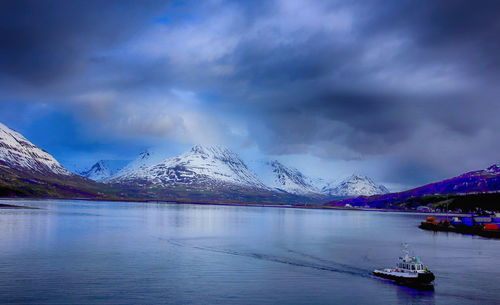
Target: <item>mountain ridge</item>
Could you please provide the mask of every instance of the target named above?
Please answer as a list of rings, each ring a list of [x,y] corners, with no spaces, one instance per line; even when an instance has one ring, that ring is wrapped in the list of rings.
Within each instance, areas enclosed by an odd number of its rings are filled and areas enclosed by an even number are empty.
[[[399,203],[409,199],[430,195],[457,194],[461,195],[466,194],[500,192],[500,165],[494,164],[485,169],[467,172],[458,176],[425,185],[405,191],[371,196],[363,196],[337,201],[330,202],[331,205],[344,205],[349,204],[353,206],[361,206],[368,205],[372,207],[385,207]]]

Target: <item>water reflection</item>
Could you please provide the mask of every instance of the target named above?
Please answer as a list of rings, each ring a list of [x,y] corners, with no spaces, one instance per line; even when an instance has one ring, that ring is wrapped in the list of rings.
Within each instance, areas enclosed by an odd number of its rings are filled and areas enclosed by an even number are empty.
[[[112,303],[128,304],[145,303],[292,304],[329,303],[402,304],[470,304],[472,300],[480,300],[482,304],[494,304],[500,295],[491,279],[500,278],[500,271],[490,266],[497,266],[500,243],[459,235],[431,235],[417,228],[422,216],[387,213],[308,210],[273,208],[139,203],[65,201],[27,201],[23,203],[43,208],[39,210],[0,210],[0,303],[28,304],[79,303]],[[370,275],[373,269],[393,266],[400,254],[401,241],[408,241],[416,252],[436,274],[439,284],[434,291],[423,291],[383,281]]]
[[[413,288],[400,285],[396,285],[397,287],[397,298],[399,304],[409,304],[407,303],[416,304],[435,304],[434,291],[434,286],[424,287],[413,287]]]

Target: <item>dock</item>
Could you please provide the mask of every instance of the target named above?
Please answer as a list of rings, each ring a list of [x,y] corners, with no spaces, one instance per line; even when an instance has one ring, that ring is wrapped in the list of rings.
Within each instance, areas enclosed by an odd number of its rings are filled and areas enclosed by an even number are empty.
[[[453,217],[450,219],[446,218],[439,221],[434,217],[427,217],[426,221],[422,222],[419,227],[424,230],[451,232],[473,235],[477,235],[489,238],[500,238],[500,215],[497,214],[493,216],[481,216],[459,217]]]

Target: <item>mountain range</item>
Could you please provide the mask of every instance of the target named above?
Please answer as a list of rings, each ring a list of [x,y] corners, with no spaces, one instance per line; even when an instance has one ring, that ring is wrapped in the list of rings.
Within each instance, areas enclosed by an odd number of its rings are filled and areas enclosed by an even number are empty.
[[[32,143],[19,133],[0,123],[0,196],[18,196],[64,198],[87,198],[120,200],[124,199],[137,200],[168,200],[191,201],[195,200],[209,202],[221,201],[230,202],[285,203],[311,202],[319,203],[329,198],[320,192],[320,188],[312,185],[311,180],[295,169],[287,167],[277,161],[271,161],[264,164],[271,177],[272,183],[268,185],[236,154],[227,148],[219,146],[206,147],[197,145],[182,155],[166,159],[162,154],[152,150],[146,150],[131,162],[111,160],[101,160],[79,175],[69,172],[54,158],[47,152]]]
[[[249,162],[250,167],[236,154],[227,148],[219,146],[195,146],[183,154],[169,158],[158,152],[151,150],[144,151],[133,162],[106,160],[99,161],[86,171],[81,173],[84,177],[71,173],[47,152],[32,143],[19,133],[0,123],[0,196],[12,196],[62,198],[85,198],[115,200],[166,200],[188,202],[241,202],[264,203],[312,203],[319,204],[331,198],[337,198],[328,205],[343,206],[349,204],[353,206],[394,207],[408,201],[415,203],[422,202],[424,198],[446,194],[457,196],[476,194],[497,194],[500,189],[500,165],[495,164],[483,170],[472,171],[455,177],[402,192],[390,193],[384,186],[378,185],[368,177],[360,175],[353,175],[338,183],[328,183],[323,179],[313,179],[305,175],[297,169],[287,166],[276,160]]]
[[[233,189],[240,188],[248,190],[282,193],[324,200],[331,198],[379,194],[387,191],[386,187],[377,185],[368,177],[360,175],[352,175],[333,187],[329,184],[325,184],[323,179],[313,179],[306,176],[297,169],[285,165],[276,160],[267,161],[263,160],[246,163],[235,153],[226,147],[218,146],[206,146],[196,145],[182,155],[164,159],[158,163],[160,153],[153,153],[151,149],[141,153],[137,159],[117,171],[104,170],[96,177],[101,181],[114,185],[118,185],[149,187],[161,187],[166,188],[180,186],[208,190]],[[91,169],[100,169],[104,167],[104,161],[99,161]],[[89,170],[86,177],[93,178],[95,171]],[[108,174],[107,178],[102,175]]]

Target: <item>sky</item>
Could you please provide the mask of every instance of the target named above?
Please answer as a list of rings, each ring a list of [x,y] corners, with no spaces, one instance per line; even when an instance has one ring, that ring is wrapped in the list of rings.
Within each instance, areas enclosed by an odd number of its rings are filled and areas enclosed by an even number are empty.
[[[0,122],[20,132],[68,167],[104,159],[131,159],[147,147],[162,147],[169,154],[179,154],[194,144],[228,146],[246,158],[276,158],[312,176],[336,179],[355,173],[365,174],[395,190],[413,187],[500,162],[500,55],[500,1],[407,1],[403,0],[331,1],[314,0],[194,1],[7,1],[0,1]]]

